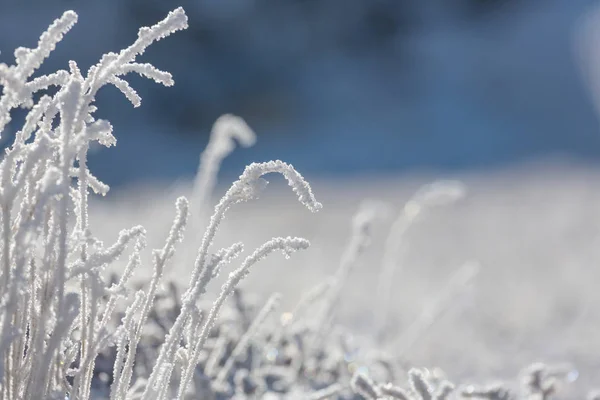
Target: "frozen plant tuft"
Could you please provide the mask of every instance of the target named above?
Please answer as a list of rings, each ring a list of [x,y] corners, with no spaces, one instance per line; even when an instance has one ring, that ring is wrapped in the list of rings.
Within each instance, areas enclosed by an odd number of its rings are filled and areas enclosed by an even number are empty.
[[[187,27],[187,15],[179,7],[154,26],[141,28],[133,44],[119,52],[106,54],[84,74],[75,62],[70,60],[68,69],[31,79],[33,75],[77,21],[77,13],[68,10],[43,33],[35,49],[19,48],[15,51],[16,65],[0,64],[0,133],[11,122],[12,112],[17,106],[29,109],[23,125],[0,163],[0,212],[2,223],[0,270],[0,396],[3,400],[49,398],[88,399],[98,396],[97,364],[106,351],[114,351],[112,365],[110,390],[105,381],[103,395],[113,400],[135,398],[162,399],[178,392],[183,395],[192,376],[183,373],[179,385],[170,382],[173,371],[194,371],[199,361],[199,355],[224,301],[247,274],[252,265],[279,249],[287,258],[294,252],[308,247],[308,241],[300,238],[275,238],[262,245],[232,273],[208,316],[204,320],[196,306],[197,299],[204,293],[206,284],[242,252],[241,243],[209,254],[209,249],[219,223],[230,205],[257,198],[267,183],[260,176],[274,171],[283,174],[303,204],[313,212],[320,208],[308,184],[293,167],[280,161],[250,165],[217,206],[199,250],[189,289],[182,297],[183,302],[156,361],[144,378],[136,367],[148,319],[153,315],[163,274],[176,252],[189,220],[190,206],[183,196],[176,201],[176,215],[163,247],[152,251],[154,273],[147,288],[131,292],[127,283],[141,263],[141,253],[145,248],[145,231],[141,226],[123,230],[114,245],[106,246],[96,238],[88,218],[88,200],[90,192],[105,195],[110,188],[94,176],[87,166],[87,153],[93,141],[108,147],[116,144],[111,123],[94,117],[96,95],[103,86],[114,85],[136,107],[141,106],[141,98],[125,79],[128,74],[135,73],[166,86],[175,84],[172,75],[138,59],[151,44]],[[220,162],[233,148],[234,139],[246,147],[254,143],[255,135],[241,118],[226,114],[216,122],[211,143],[203,155],[198,178],[201,203],[209,198]],[[112,282],[105,281],[104,271],[128,252],[130,256],[121,277]],[[190,329],[198,329],[203,320],[204,326],[200,338],[189,334]],[[241,343],[233,361],[247,346]],[[46,90],[52,85],[58,88],[54,95]],[[221,371],[221,381],[228,374],[229,367]],[[120,322],[114,323],[117,312],[123,313]],[[253,336],[258,326],[248,331],[248,339]],[[274,308],[274,300],[269,303],[268,312]]]

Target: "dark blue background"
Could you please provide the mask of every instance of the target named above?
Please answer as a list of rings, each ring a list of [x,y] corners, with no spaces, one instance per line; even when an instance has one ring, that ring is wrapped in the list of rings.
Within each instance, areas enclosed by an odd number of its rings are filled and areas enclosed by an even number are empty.
[[[115,88],[106,88],[98,98],[101,115],[114,123],[118,146],[91,155],[91,169],[111,185],[192,177],[214,119],[228,111],[244,117],[260,137],[255,148],[237,151],[225,162],[223,175],[237,175],[247,162],[279,158],[290,162],[310,175],[342,175],[403,172],[426,169],[444,170],[492,168],[543,157],[564,157],[571,162],[597,163],[600,158],[600,127],[586,82],[581,73],[575,46],[583,19],[599,2],[588,0],[195,0],[176,2],[157,0],[50,1],[0,0],[0,62],[13,63],[12,52],[16,46],[34,46],[40,33],[67,8],[77,11],[81,19],[44,66],[44,73],[67,67],[67,59],[75,59],[85,71],[106,51],[117,51],[134,40],[138,27],[158,22],[170,10],[182,4],[190,18],[190,28],[151,47],[141,59],[173,73],[177,85],[167,89],[133,76],[130,80],[143,99],[142,107],[134,110]]]

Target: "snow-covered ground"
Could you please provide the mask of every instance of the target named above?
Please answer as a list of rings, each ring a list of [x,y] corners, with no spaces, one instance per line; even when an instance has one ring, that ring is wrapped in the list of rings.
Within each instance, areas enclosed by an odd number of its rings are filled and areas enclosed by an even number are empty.
[[[405,238],[406,250],[399,262],[402,267],[395,275],[390,334],[395,338],[415,319],[443,287],[449,276],[466,261],[479,260],[481,269],[473,284],[405,355],[415,365],[442,367],[453,378],[472,378],[481,382],[491,377],[512,378],[518,370],[533,361],[571,362],[578,368],[582,387],[590,388],[599,378],[600,293],[597,288],[600,277],[600,171],[561,163],[530,164],[491,173],[471,173],[450,177],[461,179],[468,187],[468,196],[454,205],[432,210],[409,230]],[[383,244],[391,222],[402,205],[419,186],[439,177],[423,175],[401,177],[363,177],[341,181],[312,180],[314,192],[324,206],[321,212],[312,214],[300,205],[281,179],[273,179],[261,200],[234,207],[220,229],[216,246],[243,240],[247,251],[273,236],[302,235],[312,241],[312,248],[287,260],[275,255],[256,266],[243,285],[256,295],[263,296],[279,290],[284,296],[284,308],[294,304],[302,293],[335,271],[349,234],[351,216],[364,198],[384,200],[394,211],[376,225],[372,246],[344,289],[341,322],[361,335],[371,336],[377,277],[380,270]],[[137,188],[94,203],[91,209],[91,222],[100,237],[113,242],[119,229],[142,223],[149,230],[149,246],[161,247],[174,213],[174,201],[177,196],[189,193],[189,186],[181,185],[159,189]],[[180,259],[170,266],[169,277],[184,285],[192,265]],[[200,241],[200,232],[189,232],[183,250],[190,252]],[[226,274],[218,279],[220,285]]]

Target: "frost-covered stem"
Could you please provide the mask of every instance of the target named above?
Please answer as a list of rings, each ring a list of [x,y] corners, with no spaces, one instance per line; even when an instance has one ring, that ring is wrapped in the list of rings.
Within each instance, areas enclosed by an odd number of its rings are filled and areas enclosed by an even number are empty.
[[[223,219],[226,212],[233,203],[233,199],[228,199],[224,197],[221,201],[215,208],[215,212],[205,233],[202,241],[190,280],[191,286],[188,291],[190,293],[190,297],[202,290],[203,288],[197,286],[197,283],[201,282],[203,277],[208,274],[208,270],[205,268],[206,258],[208,254],[208,250],[216,234],[218,227]]]
[[[55,283],[57,290],[57,315],[61,314],[64,307],[64,295],[66,280],[66,262],[67,258],[68,222],[68,186],[67,186],[58,202],[58,213],[57,217],[58,221],[58,252],[56,266],[56,274]],[[66,175],[62,175],[65,179]]]
[[[63,37],[73,26],[77,21],[77,14],[72,11],[66,11],[59,19],[55,20],[41,36],[35,49],[19,48],[14,52],[17,59],[17,65],[9,67],[5,64],[0,64],[0,84],[4,86],[3,94],[0,98],[0,134],[11,119],[10,110],[21,105],[31,106],[33,102],[31,97],[36,88],[28,87],[27,81],[55,48],[57,43],[61,41]]]
[[[198,253],[190,281],[191,285],[184,295],[181,310],[165,339],[165,341],[162,345],[154,367],[148,381],[143,397],[144,399],[149,398],[149,390],[156,385],[160,369],[163,364],[172,363],[172,359],[174,354],[176,345],[180,339],[188,317],[196,301],[198,296],[212,276],[212,272],[205,265],[208,249],[216,232],[218,226],[230,204],[229,201],[222,200],[217,206],[208,229],[205,234]]]
[[[339,383],[335,383],[311,394],[308,398],[308,400],[324,400],[332,398],[340,392],[343,388]]]
[[[260,328],[269,315],[278,307],[281,299],[281,293],[274,293],[268,300],[239,341],[229,356],[224,365],[216,376],[216,384],[218,385],[225,382],[234,364],[237,360],[246,350],[251,341],[258,332]]]
[[[78,375],[75,380],[74,387],[74,391],[82,390],[80,396],[84,399],[86,392],[91,385],[95,356],[94,358],[93,342],[95,315],[97,307],[89,288],[90,284],[88,275],[84,273],[80,277],[80,290],[82,302],[80,320],[81,332],[80,355],[82,364]],[[82,236],[82,240],[80,250],[80,260],[84,265],[88,259],[88,246],[87,242],[88,222],[88,186],[87,163],[87,154],[88,148],[87,143],[82,145],[78,155],[79,165],[78,188],[79,201],[78,205],[77,228]],[[88,317],[88,311],[94,314]]]
[[[11,120],[10,111],[12,108],[12,104],[10,104],[10,98],[5,94],[0,97],[0,135],[6,126]],[[3,398],[4,396],[4,385],[0,390]]]
[[[3,239],[2,260],[3,270],[2,283],[3,293],[7,293],[10,279],[10,259],[11,237],[11,211],[12,205],[7,203],[3,202],[1,209],[2,209],[2,231]]]
[[[215,208],[215,211],[203,238],[202,244],[198,252],[199,256],[193,270],[191,279],[192,285],[191,290],[195,290],[194,283],[197,282],[200,275],[206,273],[204,266],[209,247],[212,243],[218,227],[228,209],[235,203],[244,202],[257,197],[266,184],[266,182],[260,178],[269,173],[280,173],[287,179],[289,184],[298,196],[300,201],[313,212],[317,211],[323,206],[315,199],[309,184],[303,178],[292,166],[278,160],[265,163],[254,163],[246,167],[243,174],[240,177],[231,187]]]
[[[228,156],[235,148],[235,139],[239,142],[242,147],[251,147],[256,142],[256,136],[247,124],[239,117],[227,114],[218,118],[213,126],[208,144],[200,157],[200,162],[193,186],[192,202],[194,209],[198,210],[198,217],[194,218],[196,225],[203,220],[206,207],[208,200],[212,195],[215,185],[218,171],[224,158]]]
[[[80,370],[86,374],[77,374],[73,387],[76,389],[82,388],[84,398],[89,392],[94,369],[96,355],[101,345],[101,341],[105,339],[102,335],[109,318],[114,310],[117,296],[121,295],[125,284],[131,276],[135,268],[140,264],[139,253],[145,244],[143,227],[136,227],[132,229],[122,231],[119,237],[117,244],[112,246],[111,249],[116,248],[116,252],[107,251],[108,254],[112,254],[116,258],[120,252],[121,246],[125,246],[129,239],[139,235],[135,246],[134,251],[116,288],[109,289],[110,296],[101,319],[97,322],[97,307],[91,307],[90,324],[90,332],[87,356],[82,358]],[[96,304],[102,290],[97,282],[98,282],[97,272],[92,270],[92,274],[87,281],[92,283],[91,289],[92,299],[91,303]],[[96,329],[96,323],[98,323],[98,327]],[[93,278],[96,280],[89,280]]]
[[[3,305],[5,310],[1,337],[2,341],[0,344],[0,354],[4,355],[4,367],[7,370],[2,372],[8,375],[6,382],[6,396],[11,397],[17,396],[13,391],[17,374],[14,371],[18,364],[18,359],[19,355],[16,351],[16,347],[21,339],[18,339],[19,333],[19,306],[22,300],[21,294],[26,284],[26,278],[24,272],[28,257],[30,256],[27,246],[30,232],[25,229],[21,229],[13,236],[14,256],[10,258],[14,264],[12,271],[11,281],[8,288],[8,292],[4,294],[6,303]]]
[[[81,257],[84,262],[87,258],[87,243],[86,238],[88,227],[88,185],[87,162],[87,157],[88,145],[84,144],[81,148],[78,155],[79,165],[78,187],[79,199],[79,205],[78,226],[79,230],[83,236],[81,247]]]
[[[326,322],[335,318],[335,310],[339,303],[342,290],[347,281],[349,276],[357,264],[361,256],[371,244],[372,225],[377,214],[377,210],[372,207],[367,207],[363,206],[353,218],[352,236],[342,256],[340,265],[332,281],[331,289],[325,293],[325,298],[320,314],[315,323],[317,332],[314,340],[320,340],[326,326]]]
[[[26,333],[27,331],[28,320],[32,317],[28,315],[29,305],[29,301],[31,294],[25,291],[20,299],[20,304],[17,309],[22,311],[15,314],[15,325],[21,333],[14,344],[12,351],[12,371],[15,371],[14,375],[12,392],[18,395],[18,387],[21,380],[18,372],[22,369],[23,356],[25,349],[25,344],[27,337]],[[29,268],[32,268],[31,264]]]
[[[394,341],[395,353],[399,356],[403,355],[414,346],[416,342],[422,338],[426,330],[439,320],[445,312],[449,310],[455,304],[458,297],[463,294],[465,290],[473,280],[479,271],[479,264],[471,262],[464,265],[455,272],[450,278],[443,289],[439,293],[423,310],[415,321],[405,329],[399,337]]]
[[[190,281],[190,286],[183,297],[182,309],[175,321],[161,348],[156,362],[156,366],[166,363],[172,363],[176,344],[182,334],[187,318],[199,296],[205,289],[212,276],[212,271],[209,271],[207,262],[208,251],[220,223],[224,217],[227,210],[234,204],[257,198],[262,189],[266,186],[266,181],[261,178],[264,174],[273,173],[281,173],[285,177],[302,204],[314,212],[318,211],[322,206],[314,197],[309,184],[304,179],[292,166],[278,160],[265,163],[254,163],[247,166],[240,178],[233,184],[217,205],[208,227],[203,237],[193,269]],[[151,373],[147,387],[143,395],[145,399],[149,396],[149,391],[156,383],[160,369],[155,367]]]
[[[182,6],[172,11],[161,21],[151,27],[142,27],[138,32],[138,38],[133,44],[122,50],[119,54],[111,53],[104,55],[99,63],[90,69],[86,83],[86,93],[85,100],[87,105],[93,100],[101,87],[109,83],[115,84],[137,108],[140,104],[140,98],[134,90],[130,88],[127,82],[119,78],[118,75],[123,75],[129,72],[136,72],[166,86],[171,86],[173,83],[170,74],[158,70],[149,64],[134,64],[135,57],[144,53],[147,48],[153,43],[164,38],[177,31],[188,28],[188,20]]]
[[[130,341],[133,337],[134,325],[134,314],[141,308],[145,298],[145,294],[141,291],[136,292],[134,301],[127,309],[122,324],[124,331],[117,343],[117,351],[115,361],[113,367],[113,383],[110,389],[110,399],[113,400],[118,399],[118,394],[117,389],[122,376],[124,363],[125,361],[124,356],[126,344],[126,335]]]
[[[245,259],[241,266],[230,274],[228,279],[222,287],[219,295],[213,304],[199,337],[194,345],[193,351],[189,356],[188,364],[182,376],[177,398],[182,399],[190,382],[202,348],[214,324],[224,302],[243,278],[248,275],[250,267],[273,252],[279,250],[283,251],[286,257],[289,257],[292,252],[302,249],[308,248],[309,243],[306,239],[289,237],[285,238],[278,237],[272,239],[256,249],[254,253]]]
[[[200,279],[195,286],[198,291],[192,291],[191,295],[184,295],[181,310],[165,339],[161,347],[157,360],[148,380],[146,387],[143,394],[143,399],[152,399],[156,398],[156,393],[152,392],[158,380],[164,378],[159,376],[160,371],[164,369],[163,365],[172,364],[178,342],[182,337],[187,319],[192,317],[195,309],[195,303],[197,298],[205,289],[207,284],[214,275],[214,272],[219,269],[222,264],[229,262],[240,254],[243,248],[240,242],[225,251],[221,258],[209,263],[206,268],[206,273]]]
[[[73,388],[73,393],[79,393],[79,397],[84,398],[88,398],[91,390],[91,383],[93,375],[96,355],[97,355],[97,342],[94,341],[95,326],[98,310],[97,303],[103,291],[97,271],[94,271],[92,275],[86,277],[85,281],[88,286],[86,292],[89,297],[89,314],[87,326],[87,340],[84,353],[80,352],[80,364],[78,373],[75,377]],[[82,311],[79,316],[80,320],[85,315]],[[102,334],[99,330],[98,335]]]
[[[451,382],[444,380],[437,387],[433,395],[433,400],[447,400],[452,393],[454,391],[455,387]]]
[[[303,321],[302,317],[310,307],[320,300],[324,301],[325,303],[327,294],[334,285],[334,278],[330,278],[322,282],[321,282],[303,294],[298,302],[291,312],[285,314],[285,320],[282,315],[281,323],[276,326],[266,346],[276,348],[284,334],[291,331],[295,325],[300,323]]]
[[[27,309],[28,316],[25,320],[25,325],[23,329],[25,333],[28,329],[28,333],[23,341],[23,348],[19,350],[19,354],[26,355],[22,360],[20,367],[19,381],[23,381],[30,369],[29,360],[31,358],[31,352],[33,349],[33,337],[38,321],[37,322],[38,315],[35,307],[37,300],[36,277],[38,272],[36,266],[35,260],[32,260],[29,275],[29,291]]]
[[[118,283],[113,287],[108,290],[110,294],[98,327],[99,330],[103,329],[108,323],[116,306],[117,299],[120,297],[125,290],[125,286],[137,267],[141,264],[141,258],[140,253],[146,245],[145,236],[145,229],[138,227],[133,229],[139,229],[140,233],[134,246],[133,252],[131,255]]]
[[[157,399],[166,399],[167,394],[170,389],[170,377],[172,373],[174,368],[174,364],[166,364],[162,372],[162,376],[158,386],[158,392]]]
[[[382,266],[379,276],[377,290],[377,302],[374,325],[377,333],[380,334],[385,330],[388,313],[388,305],[391,299],[393,285],[392,281],[399,268],[399,260],[404,242],[403,238],[404,234],[410,225],[414,217],[408,213],[406,208],[394,222],[392,226],[389,234],[385,241]]]
[[[61,341],[65,334],[67,334],[79,311],[80,306],[76,295],[72,294],[65,298],[65,303],[64,312],[57,315],[57,319],[55,329],[51,335],[42,358],[39,363],[39,365],[36,369],[36,373],[30,378],[24,398],[31,399],[39,399],[44,398],[43,393],[49,382],[50,376],[48,372],[56,351],[60,348]]]
[[[189,289],[196,291],[203,288],[195,288],[193,285],[201,279],[201,275],[207,272],[204,266],[210,245],[211,245],[217,230],[227,210],[235,203],[244,202],[257,197],[267,182],[261,179],[262,176],[269,173],[281,173],[287,179],[289,184],[298,196],[300,201],[313,212],[317,211],[323,206],[315,199],[309,184],[303,178],[292,166],[278,160],[265,163],[254,163],[248,166],[238,180],[231,187],[215,208],[215,211],[203,238],[201,246],[198,252],[199,256],[193,270],[191,279],[192,285]]]
[[[0,344],[0,373],[3,377],[2,393],[4,398],[11,398],[12,379],[14,375],[10,373],[11,365],[10,352],[12,348],[13,334],[10,329],[13,323],[13,314],[10,306],[15,300],[11,295],[10,285],[11,259],[10,253],[12,240],[11,229],[11,205],[5,200],[2,205],[2,231],[3,239],[2,262],[3,266],[2,287],[6,302],[5,306],[2,331],[0,337],[2,341]]]
[[[413,392],[419,395],[420,399],[425,400],[432,400],[432,394],[433,390],[430,385],[427,381],[424,374],[420,369],[413,368],[408,371],[409,383],[411,388]]]
[[[185,326],[186,321],[189,316],[198,297],[205,289],[213,275],[213,271],[209,267],[206,262],[208,250],[216,233],[217,229],[227,210],[234,200],[225,196],[220,203],[216,206],[215,211],[208,228],[205,234],[197,256],[191,278],[191,285],[184,295],[181,311],[170,330],[165,341],[162,346],[156,364],[157,366],[163,363],[172,363],[172,358],[174,354],[176,344],[181,336]],[[151,374],[148,387],[153,386],[156,378],[157,369],[155,367]],[[216,268],[216,264],[212,267]]]
[[[127,394],[132,376],[137,346],[141,338],[142,331],[152,307],[158,286],[163,274],[164,268],[167,262],[172,258],[175,253],[175,245],[182,240],[184,231],[189,215],[188,209],[189,205],[187,201],[184,197],[179,197],[176,202],[177,214],[166,241],[163,249],[154,253],[154,262],[155,270],[147,293],[145,299],[137,325],[129,342],[127,358],[115,391],[116,397],[113,399],[126,399]]]
[[[3,379],[2,390],[2,395],[3,399],[9,396],[8,390],[11,386],[10,377],[11,373],[7,373],[6,368],[9,363],[9,355],[6,351],[12,340],[10,330],[12,316],[7,308],[4,313],[4,317],[2,321],[3,326],[0,338],[3,341],[0,344],[0,373]],[[6,297],[9,292],[8,287],[10,279],[10,249],[11,245],[10,220],[10,208],[5,202],[2,206],[2,227],[3,243],[2,262],[3,266],[2,287]],[[10,303],[12,299],[8,298],[6,303]]]
[[[383,395],[387,396],[393,399],[402,400],[411,400],[412,398],[410,394],[405,390],[401,387],[395,386],[391,383],[387,383],[379,386],[379,390],[381,391]]]
[[[335,283],[334,278],[330,277],[329,279],[319,283],[303,294],[297,304],[291,312],[290,320],[286,321],[286,326],[292,326],[296,322],[300,321],[303,314],[316,302],[324,298],[330,290],[334,287]]]
[[[80,330],[80,341],[79,345],[80,349],[80,365],[79,372],[75,378],[73,387],[75,393],[79,393],[79,396],[83,398],[81,391],[85,391],[85,388],[81,381],[86,381],[86,377],[88,374],[87,368],[88,350],[89,350],[88,345],[88,307],[90,304],[88,297],[88,280],[85,274],[81,274],[80,279],[81,311],[79,316]]]
[[[385,241],[382,266],[378,279],[374,324],[376,333],[381,337],[385,329],[388,318],[393,288],[394,277],[398,272],[400,258],[405,234],[422,212],[429,208],[453,203],[464,196],[465,190],[463,183],[455,181],[437,181],[420,188],[405,205],[399,216],[394,222]]]
[[[59,94],[61,118],[60,133],[60,138],[61,142],[59,163],[60,169],[60,183],[61,193],[58,203],[58,217],[59,229],[57,265],[58,305],[58,314],[62,313],[65,284],[66,282],[66,264],[68,252],[67,246],[68,234],[68,211],[70,183],[70,169],[72,164],[71,149],[71,138],[77,130],[78,121],[77,115],[81,105],[79,96],[81,92],[81,80],[72,77],[68,86],[66,86],[63,92]],[[81,305],[84,310],[86,305]]]
[[[81,373],[83,371],[83,376],[81,389],[82,393],[82,398],[90,398],[91,385],[94,369],[96,353],[94,338],[95,325],[98,309],[97,303],[100,297],[100,288],[96,282],[92,281],[91,288],[88,293],[90,299],[89,304],[89,314],[87,328],[87,349],[85,353],[85,357],[81,357],[84,363],[83,368],[78,377],[82,376]],[[86,277],[86,281],[91,281],[91,277]]]
[[[355,393],[358,393],[366,399],[371,400],[376,400],[380,398],[381,394],[380,390],[370,378],[362,373],[356,372],[353,376],[351,380],[351,387]]]
[[[29,366],[29,377],[42,376],[43,372],[38,371],[40,364],[38,361],[33,359],[33,355],[42,355],[47,334],[46,327],[49,323],[48,315],[54,302],[53,296],[54,288],[52,285],[54,278],[50,265],[54,261],[53,257],[55,250],[55,245],[57,236],[56,231],[57,227],[55,222],[54,213],[50,207],[45,220],[44,229],[44,235],[46,239],[42,271],[44,271],[43,278],[41,284],[39,303],[40,310],[37,314],[36,322],[30,330],[32,337],[31,341],[32,345],[28,352],[31,355],[28,360]]]
[[[5,386],[6,390],[4,394],[5,398],[6,399],[10,400],[12,397],[11,388],[12,390],[12,381],[13,377],[11,373],[4,373],[6,374],[5,379]],[[9,351],[7,351],[4,355],[5,365],[7,366],[6,371],[11,371],[12,369],[10,354],[10,349],[12,349],[12,346],[9,346]]]
[[[224,334],[220,334],[217,338],[209,354],[204,367],[204,374],[210,378],[214,378],[217,374],[218,368],[221,361],[227,349],[228,345],[230,339],[228,335]]]

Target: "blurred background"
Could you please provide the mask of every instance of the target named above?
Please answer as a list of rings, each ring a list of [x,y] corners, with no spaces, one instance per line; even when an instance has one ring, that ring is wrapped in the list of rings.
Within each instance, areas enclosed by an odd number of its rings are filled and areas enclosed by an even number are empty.
[[[67,67],[67,60],[74,59],[85,70],[107,51],[117,51],[135,40],[138,27],[156,23],[177,5],[183,5],[190,18],[190,29],[151,47],[142,59],[173,73],[176,85],[169,89],[132,76],[132,84],[144,99],[140,109],[134,110],[117,89],[107,87],[99,97],[100,115],[113,122],[119,145],[90,160],[93,170],[115,188],[135,181],[189,179],[196,171],[199,153],[205,146],[213,121],[226,111],[244,117],[260,136],[256,147],[236,153],[224,163],[224,175],[236,176],[248,162],[279,158],[290,162],[310,176],[347,176],[424,171],[484,170],[541,159],[596,165],[600,159],[600,128],[576,48],[579,32],[598,1],[590,0],[183,0],[175,3],[158,0],[106,0],[97,2],[69,0],[0,0],[0,61],[11,63],[15,46],[33,46],[41,32],[66,9],[75,9],[81,19],[44,66],[43,72]]]

